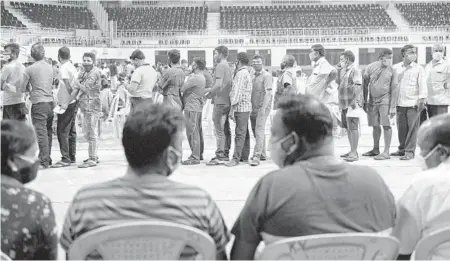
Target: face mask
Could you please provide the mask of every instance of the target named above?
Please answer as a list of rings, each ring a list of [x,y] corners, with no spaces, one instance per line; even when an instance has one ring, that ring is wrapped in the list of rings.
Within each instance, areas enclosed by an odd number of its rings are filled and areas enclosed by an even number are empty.
[[[93,65],[91,64],[83,64],[83,66],[85,70],[85,71],[89,71],[93,69]]]
[[[280,64],[281,69],[283,70],[286,66],[286,64],[284,62]]]
[[[435,52],[431,55],[433,56],[433,60],[440,61],[443,57],[443,53],[441,52]]]
[[[416,61],[417,57],[417,55],[415,54],[411,54],[409,55],[408,55],[407,59],[408,57],[408,59],[411,63]]]
[[[425,158],[420,155],[419,156],[418,154],[417,159],[419,163],[419,167],[422,169],[420,170],[427,170],[428,168]]]
[[[29,159],[24,156],[18,156],[18,158],[30,164],[29,165],[18,169],[15,165],[11,166],[10,166],[13,171],[15,175],[17,180],[19,180],[23,185],[32,181],[37,177],[37,173],[39,169],[40,161],[39,159],[35,160],[34,161]]]
[[[293,151],[294,150],[291,145],[287,144],[286,145],[286,141],[293,138],[294,133],[292,133],[279,140],[274,142],[270,142],[269,144],[271,155],[271,157],[275,164],[281,168],[282,167],[286,165],[286,160]]]
[[[383,61],[383,65],[386,66],[391,66],[392,64],[392,59],[386,59],[384,60]]]
[[[11,60],[11,56],[6,54],[4,54],[3,57],[3,61],[9,62]]]
[[[340,64],[341,68],[346,68],[347,66],[347,61],[341,61]]]
[[[437,160],[435,159],[440,157],[441,156],[440,152],[436,157],[436,153],[440,151],[445,151],[448,159],[450,153],[448,151],[445,147],[440,144],[438,144],[429,152],[424,156],[419,155],[418,159],[422,170],[424,170],[436,167],[443,162],[441,159]]]
[[[309,55],[310,60],[313,61],[316,59],[316,55],[315,52],[311,52]]]
[[[170,160],[165,161],[167,166],[169,170],[168,176],[169,175],[171,174],[181,165],[182,157],[181,153],[175,149],[171,146],[169,146],[168,149],[168,153],[173,154],[173,155],[176,159],[175,162],[170,162]],[[168,159],[172,158],[170,157],[168,157]]]

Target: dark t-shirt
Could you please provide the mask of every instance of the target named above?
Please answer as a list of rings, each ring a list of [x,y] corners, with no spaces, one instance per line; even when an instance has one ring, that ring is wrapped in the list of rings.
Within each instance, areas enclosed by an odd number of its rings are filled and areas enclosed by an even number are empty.
[[[182,94],[183,92],[183,98],[182,96],[184,106],[184,110],[188,111],[197,112],[202,112],[204,104],[204,96],[205,82],[206,84],[205,78],[203,74],[194,74],[189,76],[189,77],[181,89]]]
[[[217,105],[230,105],[230,97],[229,97],[231,89],[232,83],[232,74],[230,66],[225,62],[221,62],[216,66],[215,73],[215,81],[217,81],[217,79],[223,79],[222,86],[221,90],[219,90],[214,98],[214,104]]]
[[[270,173],[260,179],[251,192],[241,213],[232,230],[233,234],[246,242],[259,243],[262,239],[261,232],[280,237],[293,237],[327,233],[370,232],[379,232],[393,227],[395,218],[395,202],[392,194],[383,180],[374,169],[366,166],[351,165],[330,157],[319,157],[298,163]]]

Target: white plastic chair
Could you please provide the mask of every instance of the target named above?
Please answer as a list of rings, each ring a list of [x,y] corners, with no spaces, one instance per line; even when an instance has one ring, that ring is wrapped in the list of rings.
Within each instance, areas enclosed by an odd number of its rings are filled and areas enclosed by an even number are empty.
[[[0,260],[3,261],[12,261],[12,260],[9,256],[2,252],[1,252],[0,256]]]
[[[212,238],[207,234],[197,229],[183,225],[166,222],[150,221],[139,221],[137,222],[129,222],[115,225],[107,226],[91,231],[79,237],[70,247],[68,254],[69,260],[85,260],[87,256],[95,250],[101,255],[104,260],[178,260],[186,246],[191,246],[198,254],[195,259],[211,260],[216,258],[216,247]]]
[[[396,260],[399,250],[399,241],[393,237],[362,233],[341,233],[339,234],[327,234],[307,236],[284,239],[268,245],[264,249],[257,259],[264,260],[376,260]]]
[[[431,260],[434,254],[436,249],[442,245],[448,243],[450,244],[450,227],[445,227],[445,228],[438,230],[423,238],[418,242],[412,257],[412,260]],[[444,256],[440,258],[445,258]],[[450,252],[450,249],[447,251]],[[445,257],[448,258],[450,257]]]

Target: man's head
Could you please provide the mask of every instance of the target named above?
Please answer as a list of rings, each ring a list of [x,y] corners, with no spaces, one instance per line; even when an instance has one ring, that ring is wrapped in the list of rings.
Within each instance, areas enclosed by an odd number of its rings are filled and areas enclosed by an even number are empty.
[[[420,155],[423,160],[423,169],[430,169],[436,167],[449,158],[450,154],[450,114],[442,114],[431,118],[427,121],[423,123],[419,129],[418,134],[418,144],[421,150]]]
[[[189,65],[188,66],[188,61],[186,59],[182,59],[184,60],[181,60],[181,66],[184,70],[188,69]]]
[[[18,59],[20,52],[20,47],[18,44],[14,43],[10,43],[4,46],[3,59],[4,61],[9,62],[13,61]]]
[[[32,45],[31,50],[31,56],[36,62],[39,61],[43,60],[45,57],[45,50],[42,44],[40,43],[36,43]]]
[[[392,50],[391,50],[387,48],[382,48],[382,49],[379,53],[379,59],[383,65],[383,66],[388,67],[388,66],[392,66],[392,56],[393,54]]]
[[[432,48],[432,56],[434,61],[439,61],[443,59],[444,55],[445,48],[444,47],[442,44],[434,44]]]
[[[178,64],[180,61],[180,56],[181,58],[180,51],[176,49],[173,49],[168,52],[168,57],[171,64]]]
[[[252,65],[253,67],[256,72],[260,72],[263,68],[264,63],[264,59],[262,55],[257,54],[253,56]]]
[[[248,56],[246,52],[241,52],[237,54],[236,64],[236,68],[238,69],[244,66],[248,66],[249,64],[249,60]]]
[[[145,61],[146,58],[144,54],[141,50],[137,49],[131,54],[130,59],[133,65],[137,68],[142,65]]]
[[[95,62],[96,58],[94,53],[90,52],[87,52],[83,54],[83,66],[86,71],[89,71],[93,69]]]
[[[296,77],[299,78],[302,76],[302,71],[303,70],[299,69],[297,70],[296,71]]]
[[[415,62],[417,58],[417,54],[416,47],[408,44],[409,45],[405,45],[401,50],[401,54],[404,62],[409,64],[410,63]]]
[[[355,56],[352,51],[348,50],[345,50],[345,51],[341,53],[340,58],[340,64],[341,68],[345,68],[350,65],[354,63],[355,59]]]
[[[325,50],[322,44],[316,44],[311,47],[311,48],[309,56],[311,61],[316,61],[322,57],[326,56],[325,55]]]
[[[312,96],[298,95],[284,96],[279,103],[279,107],[273,119],[273,123],[271,127],[270,150],[273,161],[280,167],[293,164],[295,162],[305,160],[310,157],[315,156],[331,155],[333,153],[332,148],[332,138],[333,122],[332,117],[327,107]]]
[[[70,59],[70,49],[66,47],[63,47],[58,50],[58,59],[61,63],[66,61]]]
[[[280,65],[280,66],[282,70],[286,68],[292,68],[294,65],[296,61],[295,60],[294,56],[290,55],[285,55],[284,57],[283,55],[282,61]]]
[[[145,174],[151,171],[159,173],[163,175],[170,175],[180,165],[182,154],[182,144],[184,124],[184,118],[181,112],[175,108],[165,105],[160,104],[142,103],[128,116],[124,126],[122,142],[129,165],[137,174]]]
[[[201,72],[205,70],[206,68],[206,64],[205,60],[201,57],[196,57],[193,59],[192,68],[192,72],[194,72],[195,73],[200,71]]]
[[[229,52],[228,53],[228,48],[225,46],[219,46],[214,49],[214,60],[216,63],[220,63],[222,60],[226,60],[228,56]]]

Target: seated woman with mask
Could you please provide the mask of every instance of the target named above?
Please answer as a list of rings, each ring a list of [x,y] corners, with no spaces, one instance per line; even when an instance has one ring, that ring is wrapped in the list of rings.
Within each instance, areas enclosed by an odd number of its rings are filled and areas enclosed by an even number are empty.
[[[1,251],[14,260],[53,260],[57,259],[57,243],[58,243],[55,218],[51,203],[47,197],[40,193],[24,187],[25,184],[30,182],[36,178],[40,162],[38,157],[39,151],[34,131],[32,126],[24,122],[11,120],[3,120],[1,123]]]

